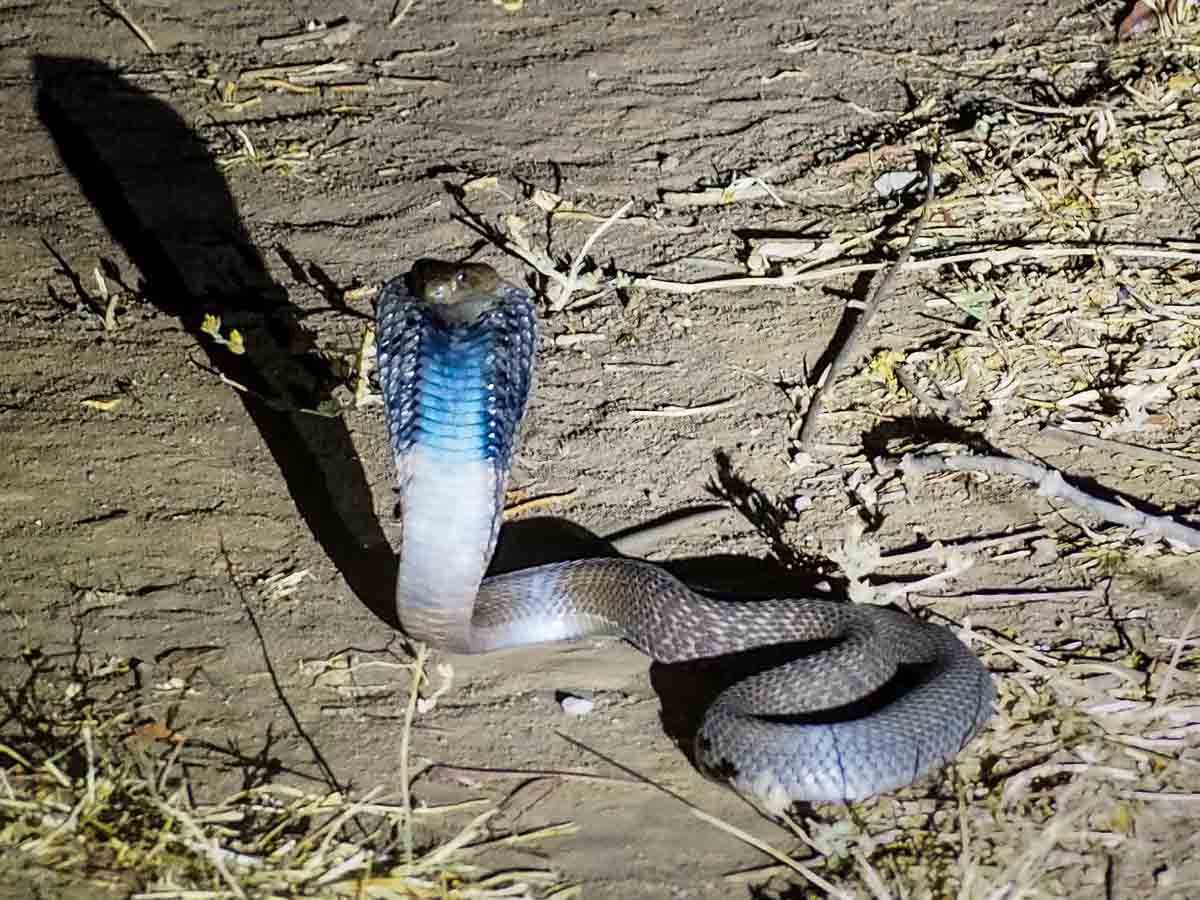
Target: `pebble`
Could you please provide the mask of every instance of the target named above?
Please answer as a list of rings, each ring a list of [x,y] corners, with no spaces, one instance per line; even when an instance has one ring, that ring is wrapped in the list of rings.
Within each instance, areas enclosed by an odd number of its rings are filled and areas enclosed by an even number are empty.
[[[1170,187],[1165,172],[1161,166],[1154,166],[1142,170],[1138,176],[1139,187],[1148,194],[1157,194],[1165,192]]]
[[[873,183],[874,189],[879,196],[884,198],[899,194],[910,193],[918,193],[923,194],[925,179],[921,172],[909,170],[886,172],[880,175]],[[934,183],[935,189],[941,182],[941,177],[935,172],[934,177]]]
[[[576,716],[583,716],[592,712],[595,706],[595,701],[591,699],[570,695],[561,698],[560,704],[564,712],[569,715]]]

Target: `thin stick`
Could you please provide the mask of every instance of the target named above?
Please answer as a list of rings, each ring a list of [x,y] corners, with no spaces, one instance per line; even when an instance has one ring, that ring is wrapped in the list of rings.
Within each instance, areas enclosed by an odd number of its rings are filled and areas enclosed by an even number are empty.
[[[416,656],[413,662],[413,672],[410,693],[406,707],[400,747],[400,783],[402,804],[405,814],[403,834],[406,862],[410,867],[413,863],[413,852],[412,813],[409,774],[409,754],[412,723],[415,715],[421,682],[424,677],[424,668],[429,652],[427,645],[422,643],[418,645]]]
[[[533,497],[518,500],[503,509],[503,514],[506,519],[528,511],[556,504],[560,501],[573,497],[577,492],[577,488],[571,488],[563,491],[550,492]]]
[[[99,4],[112,15],[124,23],[146,47],[150,52],[155,54],[159,52],[155,43],[147,31],[143,28],[133,19],[125,8],[122,0],[99,0]]]
[[[161,812],[165,815],[181,823],[185,829],[191,832],[195,841],[233,894],[241,900],[246,900],[246,895],[232,874],[224,864],[221,850],[215,837],[207,837],[195,821],[182,810],[160,801],[155,801]]]
[[[394,13],[387,26],[390,29],[396,28],[415,4],[416,0],[407,0],[404,5],[399,11]],[[394,11],[397,6],[393,6]]]
[[[604,536],[614,549],[625,556],[644,556],[669,540],[732,514],[733,508],[721,505],[696,508],[640,525],[635,526]]]
[[[970,569],[973,563],[973,558],[960,554],[954,554],[948,559],[944,570],[912,582],[894,582],[870,586],[880,604],[890,602],[890,598],[906,596],[911,593],[926,590],[943,582],[956,579]]]
[[[1200,548],[1200,530],[1166,517],[1152,515],[1092,496],[1068,483],[1060,471],[1039,464],[1017,459],[995,456],[962,454],[953,456],[937,454],[908,454],[901,460],[900,467],[905,474],[917,475],[943,471],[974,472],[996,475],[1015,475],[1035,484],[1040,495],[1066,502],[1092,513],[1106,520],[1132,529],[1145,531],[1190,548]]]
[[[1136,790],[1131,792],[1133,797],[1141,800],[1160,801],[1164,800],[1174,802],[1200,802],[1200,793],[1172,792],[1167,792],[1144,790]]]
[[[879,308],[894,292],[897,273],[908,262],[913,248],[929,218],[934,190],[934,174],[931,162],[926,170],[926,190],[921,213],[915,224],[907,242],[892,266],[888,267],[882,278],[866,300],[845,341],[828,366],[823,380],[816,389],[802,420],[801,427],[797,436],[797,443],[802,450],[808,450],[811,444],[816,423],[823,408],[825,395],[845,368],[856,360],[858,339]]]
[[[254,398],[275,411],[289,414],[296,413],[316,416],[324,418],[339,418],[342,412],[325,412],[317,409],[298,407],[276,401],[262,394],[231,378],[218,370],[192,360],[193,364],[201,370],[217,376],[221,382],[235,390]]]
[[[940,603],[957,602],[975,606],[988,603],[1018,604],[1032,602],[1071,602],[1090,599],[1096,596],[1096,591],[1091,588],[1066,588],[1035,591],[1003,591],[981,592],[946,595],[909,595],[909,602],[915,601],[922,606]]]
[[[455,765],[440,763],[433,763],[423,770],[422,777],[437,770],[480,776],[482,778],[506,778],[510,777],[531,778],[557,778],[569,780],[613,782],[627,784],[644,784],[644,782],[633,778],[623,778],[595,773],[568,770],[479,767]]]
[[[566,308],[572,295],[575,291],[577,279],[582,266],[592,247],[600,237],[612,227],[633,205],[634,200],[630,200],[624,204],[598,226],[587,238],[574,258],[565,283],[558,298],[551,305],[551,310],[557,312]]]
[[[1165,451],[1104,438],[1092,434],[1065,429],[1057,426],[1046,426],[1041,433],[1063,443],[1075,443],[1121,453],[1148,462],[1161,462],[1177,466],[1188,471],[1200,472],[1200,460]]]
[[[686,807],[701,820],[730,834],[777,860],[790,869],[824,890],[832,896],[848,900],[849,895],[838,889],[809,868],[787,856],[767,843],[702,810],[684,797],[629,766],[561,732],[557,732],[560,737],[572,745],[599,758],[630,776],[637,781],[652,787]]]
[[[746,401],[744,397],[736,397],[725,400],[689,407],[685,406],[669,405],[654,409],[629,409],[628,414],[633,418],[681,418],[721,412],[740,406]]]
[[[861,849],[855,848],[852,854],[862,870],[863,879],[869,889],[877,900],[894,900],[893,896],[887,889],[878,871],[870,862]]]
[[[1165,674],[1155,695],[1154,702],[1156,706],[1163,704],[1169,695],[1170,688],[1173,677],[1178,669],[1184,648],[1200,613],[1200,605],[1196,605],[1192,611],[1177,641]]]
[[[1048,244],[1019,248],[1006,247],[905,261],[902,265],[883,263],[860,263],[821,269],[813,269],[776,276],[746,276],[705,280],[693,282],[682,282],[648,276],[633,279],[630,286],[669,293],[690,295],[715,290],[736,290],[757,287],[787,287],[802,283],[828,280],[845,276],[879,271],[890,266],[905,272],[930,270],[984,259],[996,265],[1008,265],[1024,259],[1048,259],[1081,257],[1102,258],[1106,257],[1154,259],[1176,261],[1200,262],[1200,253],[1183,250],[1146,248],[1128,245],[1097,245],[1093,247],[1065,247]]]
[[[849,899],[849,895],[836,887],[813,870],[794,860],[765,842],[737,827],[694,806],[690,810],[697,818],[731,835],[752,847],[773,858],[786,867],[834,897]]]
[[[893,551],[881,554],[879,562],[890,565],[901,562],[920,561],[950,551],[965,552],[976,551],[1044,536],[1048,533],[1042,526],[1031,526],[1005,534],[974,539],[966,539],[948,542],[937,541],[930,545],[918,549]]]

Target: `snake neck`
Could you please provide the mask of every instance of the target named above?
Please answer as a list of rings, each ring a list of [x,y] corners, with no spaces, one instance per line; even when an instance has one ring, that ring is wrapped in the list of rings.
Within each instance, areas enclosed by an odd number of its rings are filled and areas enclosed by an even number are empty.
[[[380,294],[377,313],[379,372],[398,477],[398,498],[403,524],[395,604],[402,627],[412,637],[449,650],[469,650],[474,600],[491,559],[502,520],[504,487],[531,386],[536,339],[536,319],[532,301],[524,291],[501,282],[486,304],[472,303],[471,315],[452,314],[411,293],[400,279],[387,283]]]

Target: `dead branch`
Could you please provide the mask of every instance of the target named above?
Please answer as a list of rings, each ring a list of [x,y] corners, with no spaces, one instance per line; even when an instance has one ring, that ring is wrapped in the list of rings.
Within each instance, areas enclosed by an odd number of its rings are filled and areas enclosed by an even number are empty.
[[[1146,532],[1190,548],[1200,548],[1200,530],[1165,516],[1156,516],[1092,496],[1067,482],[1060,471],[1035,463],[1007,457],[964,454],[949,456],[938,454],[908,454],[900,461],[900,469],[906,475],[919,475],[946,471],[983,473],[993,475],[1014,475],[1035,484],[1040,495],[1069,503],[1108,521],[1136,530]]]

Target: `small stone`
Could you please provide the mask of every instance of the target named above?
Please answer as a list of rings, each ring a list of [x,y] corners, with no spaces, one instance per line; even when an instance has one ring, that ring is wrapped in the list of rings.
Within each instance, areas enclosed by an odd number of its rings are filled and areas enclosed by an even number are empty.
[[[1165,171],[1161,166],[1154,166],[1142,170],[1138,176],[1139,187],[1148,194],[1159,194],[1168,190],[1169,184]]]
[[[560,705],[565,713],[572,716],[582,716],[587,715],[592,712],[595,706],[595,701],[591,699],[570,695],[565,695],[560,700]]]
[[[873,184],[874,189],[879,196],[884,198],[905,193],[924,193],[925,178],[920,171],[907,170],[886,172],[877,177]],[[935,172],[933,181],[935,188],[940,184],[941,179]]]

